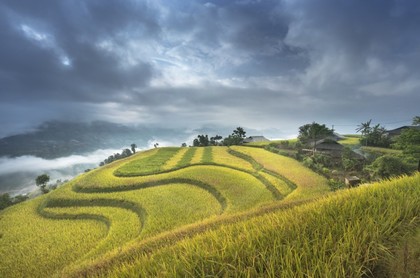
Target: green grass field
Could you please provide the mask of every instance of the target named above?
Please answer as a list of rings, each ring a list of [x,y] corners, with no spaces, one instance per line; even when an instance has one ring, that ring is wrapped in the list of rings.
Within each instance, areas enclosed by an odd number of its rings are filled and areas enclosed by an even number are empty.
[[[139,265],[146,265],[143,273],[145,277],[177,274],[182,265],[163,254],[189,241],[197,243],[195,236],[206,238],[205,233],[218,233],[226,227],[244,228],[245,223],[277,213],[286,213],[285,209],[295,206],[299,208],[302,203],[312,202],[330,194],[326,179],[306,168],[293,159],[278,155],[259,148],[237,147],[171,148],[154,149],[138,153],[128,158],[114,162],[79,176],[60,188],[37,198],[8,208],[0,213],[0,277],[50,277],[100,275],[99,270],[116,277],[131,275],[136,272]],[[156,272],[154,261],[149,258],[156,251],[156,263],[163,259],[170,269],[162,268],[162,272]],[[206,272],[212,273],[213,266],[208,270],[205,265],[199,272],[191,272],[191,277]],[[267,218],[267,225],[272,227],[273,220]],[[189,274],[180,272],[181,277]],[[181,261],[189,261],[184,256]],[[211,243],[215,238],[209,237]]]
[[[339,141],[339,143],[345,146],[347,146],[351,148],[354,147],[360,146],[360,136],[356,135],[345,135],[345,139]]]
[[[374,147],[368,146],[364,146],[360,148],[363,152],[375,154],[380,155],[390,154],[393,155],[402,155],[402,150],[397,150],[388,148]]]
[[[272,143],[277,144],[281,144],[283,142],[287,141],[292,144],[296,143],[299,140],[296,138],[292,138],[294,139],[280,140],[271,140],[268,142],[258,142],[246,143],[245,146],[255,147],[259,147],[263,148],[267,146]]]

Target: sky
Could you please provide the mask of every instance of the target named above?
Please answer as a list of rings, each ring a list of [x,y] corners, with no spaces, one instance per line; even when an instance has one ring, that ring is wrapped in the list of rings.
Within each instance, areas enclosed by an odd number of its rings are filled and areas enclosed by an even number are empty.
[[[1,0],[0,8],[0,137],[25,131],[50,120],[85,121],[102,120],[130,125],[146,125],[184,129],[240,126],[282,138],[296,135],[299,126],[314,121],[332,126],[341,133],[354,133],[357,125],[370,119],[389,128],[410,124],[412,118],[420,113],[420,0],[289,0],[265,1],[240,0],[236,1],[138,0],[76,0],[68,1],[46,0],[29,1]]]

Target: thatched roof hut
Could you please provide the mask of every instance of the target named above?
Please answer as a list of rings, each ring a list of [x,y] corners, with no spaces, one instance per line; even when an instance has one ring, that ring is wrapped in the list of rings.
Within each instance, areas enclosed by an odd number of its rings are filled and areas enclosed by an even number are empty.
[[[271,141],[269,140],[263,136],[250,136],[243,140],[243,143],[247,143],[260,142],[267,142]]]

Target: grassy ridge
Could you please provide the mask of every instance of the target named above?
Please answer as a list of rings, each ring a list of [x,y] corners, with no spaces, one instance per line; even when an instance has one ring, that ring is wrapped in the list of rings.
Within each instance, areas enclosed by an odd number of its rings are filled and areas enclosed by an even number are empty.
[[[194,156],[197,149],[198,148],[188,148],[188,149],[184,154],[180,161],[176,164],[177,168],[182,168],[187,166],[191,164],[191,161]]]
[[[236,147],[237,146],[231,148],[236,151],[252,157],[257,162],[263,166],[267,170],[275,173],[286,178],[296,185],[298,186],[292,193],[287,196],[287,199],[293,200],[311,198],[318,196],[321,196],[330,191],[325,178],[304,167],[296,160],[284,156],[273,154],[263,149],[256,148]]]
[[[208,191],[212,190],[206,188],[206,183],[200,184],[196,183],[192,184],[183,183],[172,180],[170,181],[146,186],[142,188],[124,188],[124,190],[107,192],[75,193],[68,189],[59,191],[50,202],[55,206],[55,202],[63,206],[68,204],[72,206],[79,204],[80,207],[87,204],[103,206],[110,205],[116,207],[121,207],[136,212],[144,227],[139,237],[142,238],[153,236],[161,232],[204,219],[208,217],[222,213],[225,206],[223,196],[217,197]]]
[[[43,224],[43,231],[37,228],[32,229],[47,236],[40,241],[33,240],[34,233],[6,229],[2,229],[3,225],[13,227],[12,219],[18,215],[8,210],[0,213],[0,254],[6,258],[0,262],[0,268],[7,277],[34,276],[39,277],[51,274],[65,267],[71,269],[92,260],[98,260],[111,254],[117,253],[126,246],[146,241],[151,242],[165,242],[164,238],[173,234],[173,238],[178,238],[177,234],[184,235],[183,228],[192,226],[187,232],[202,232],[214,219],[221,223],[233,215],[271,204],[289,194],[299,185],[290,182],[289,177],[279,172],[273,172],[257,159],[258,149],[239,148],[233,151],[225,147],[207,147],[205,148],[160,148],[138,153],[126,159],[116,161],[78,177],[66,185],[38,199],[31,211],[19,216],[24,220],[29,216]],[[37,260],[30,252],[20,257],[10,250],[14,245],[8,243],[15,242],[24,245],[35,245],[40,254],[48,253],[51,248],[55,249],[57,237],[54,232],[55,223],[69,223],[66,230],[60,230],[62,234],[70,239],[62,241],[65,245],[57,245],[57,250],[71,249],[67,257],[58,255],[58,261],[55,267],[50,262]],[[10,267],[19,268],[20,261],[25,261],[22,266],[29,262],[37,265],[15,271]],[[85,245],[78,233],[79,225],[88,231],[81,233],[89,243]],[[273,160],[277,155],[265,151],[266,159]],[[38,222],[27,221],[29,231]],[[307,169],[299,165],[293,165],[306,173]],[[28,250],[26,246],[16,251]],[[13,261],[14,257],[19,258],[17,263]]]
[[[166,147],[168,148],[161,148],[156,151],[153,155],[146,157],[137,159],[130,162],[117,169],[114,173],[117,176],[131,176],[152,175],[162,171],[165,164],[173,156],[179,151],[179,148],[172,148]]]
[[[163,170],[169,170],[177,167],[181,160],[189,149],[187,148],[180,148],[178,152],[169,159],[162,167]]]
[[[205,147],[204,149],[202,158],[201,163],[209,163],[213,162],[213,147]]]
[[[45,218],[38,214],[38,208],[45,199],[46,195],[40,198],[34,199],[6,209],[0,215],[0,277],[47,277],[59,269],[63,268],[71,262],[76,260],[95,248],[108,234],[108,226],[105,219],[103,222],[96,219],[65,219],[55,220]]]
[[[288,210],[271,213],[232,225],[228,225],[179,242],[172,247],[163,248],[151,254],[140,255],[133,261],[121,264],[101,274],[110,277],[157,277],[161,276],[182,277],[200,277],[207,276],[230,277],[359,277],[365,275],[385,276],[383,268],[391,258],[392,245],[402,240],[405,235],[418,229],[420,209],[418,203],[420,196],[420,173],[413,177],[406,177],[369,186],[341,192],[317,202]]]
[[[254,171],[253,165],[247,161],[238,157],[235,156],[230,153],[229,152],[230,148],[226,147],[214,147],[213,150],[213,162],[220,165],[224,165],[228,166],[242,169],[250,172]]]
[[[190,162],[192,164],[198,164],[202,162],[204,150],[206,148],[200,147],[196,148],[194,149],[196,149],[192,158]]]
[[[83,218],[83,216],[92,215],[91,219],[97,219],[101,217],[105,217],[108,223],[108,232],[106,237],[93,249],[79,259],[82,260],[102,255],[106,252],[112,250],[121,246],[127,242],[139,236],[142,228],[142,224],[139,220],[137,214],[122,208],[114,207],[76,206],[78,207],[53,207],[45,208],[44,213],[49,215],[51,218],[60,219]]]

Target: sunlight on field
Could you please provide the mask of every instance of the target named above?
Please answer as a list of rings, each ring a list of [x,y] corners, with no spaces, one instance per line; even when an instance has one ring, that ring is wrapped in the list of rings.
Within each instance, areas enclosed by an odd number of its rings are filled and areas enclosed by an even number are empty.
[[[45,200],[45,196],[13,206],[0,213],[0,269],[1,277],[47,277],[59,269],[76,260],[93,250],[107,236],[108,230],[106,223],[102,221],[98,221],[94,219],[54,219],[47,219],[38,214],[37,210],[41,203]]]
[[[187,148],[180,148],[179,151],[168,160],[166,162],[162,167],[163,170],[169,170],[175,168],[179,164],[181,160],[189,149]]]
[[[326,179],[306,168],[293,159],[272,153],[260,148],[230,147],[159,148],[138,153],[126,159],[119,160],[79,176],[64,186],[46,195],[10,208],[0,213],[0,255],[4,258],[0,263],[0,271],[11,277],[25,276],[42,277],[45,272],[49,275],[57,272],[72,273],[109,258],[117,258],[128,250],[156,242],[156,247],[170,244],[172,239],[189,237],[210,227],[217,227],[239,215],[263,215],[268,206],[274,204],[299,204],[305,200],[312,200],[329,192]],[[29,252],[33,246],[37,252]]]
[[[238,147],[231,147],[235,150],[251,156],[258,162],[262,164],[266,169],[281,175],[285,177],[297,185],[296,190],[286,197],[288,199],[293,200],[298,199],[311,198],[325,194],[330,190],[327,184],[327,180],[318,174],[303,166],[297,161],[291,158],[274,154],[262,149]]]
[[[203,155],[204,151],[204,148],[202,147],[198,148],[196,148],[196,150],[194,154],[194,155],[191,160],[191,164],[197,164],[202,162]]]
[[[349,191],[343,191],[320,201],[284,211],[280,211],[222,227],[178,242],[173,246],[160,249],[150,254],[136,256],[136,260],[128,264],[122,261],[103,273],[107,277],[152,277],[164,276],[179,277],[210,276],[233,277],[275,277],[279,275],[286,277],[323,277],[327,275],[334,277],[361,277],[370,274],[381,266],[386,267],[393,258],[388,247],[394,241],[399,240],[418,225],[418,201],[420,197],[420,174],[413,177],[403,178]],[[377,269],[375,274],[381,276]],[[166,264],[169,259],[172,264]]]

